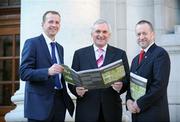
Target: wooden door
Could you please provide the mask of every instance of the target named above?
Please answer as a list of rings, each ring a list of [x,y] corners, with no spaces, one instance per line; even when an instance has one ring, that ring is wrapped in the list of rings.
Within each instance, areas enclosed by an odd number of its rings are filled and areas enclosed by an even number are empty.
[[[4,117],[6,113],[15,108],[15,106],[12,102],[11,100],[11,96],[15,93],[18,88],[19,90],[19,75],[18,71],[19,67],[19,63],[20,45],[20,7],[7,7],[9,8],[4,7],[0,7],[0,122],[5,122]]]

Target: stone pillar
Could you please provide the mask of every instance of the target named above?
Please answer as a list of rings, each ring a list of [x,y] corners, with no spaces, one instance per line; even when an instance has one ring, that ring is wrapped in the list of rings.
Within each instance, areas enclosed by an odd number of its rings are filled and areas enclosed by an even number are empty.
[[[174,25],[179,24],[180,24],[179,20],[180,18],[180,13],[179,15],[180,9],[180,5],[179,7],[180,3],[179,0],[170,0],[172,1],[166,0],[154,0],[154,26],[156,34],[156,41],[159,41],[161,39],[161,35],[168,33],[173,33],[174,31]],[[172,21],[169,21],[170,20]]]
[[[75,50],[81,47],[83,47],[87,45],[92,44],[90,35],[91,31],[90,27],[92,26],[93,22],[99,18],[100,14],[100,1],[98,0],[55,0],[51,1],[47,0],[21,0],[21,26],[20,43],[21,51],[23,46],[26,39],[36,36],[40,35],[42,31],[41,24],[42,20],[42,16],[45,12],[46,11],[51,10],[55,10],[59,12],[60,12],[62,18],[61,23],[61,29],[57,36],[57,39],[60,44],[63,45],[65,54],[64,60],[66,61],[64,63],[70,66],[71,66],[72,58],[74,51]],[[8,113],[6,114],[5,119],[7,122],[24,122],[28,120],[24,117],[24,88],[25,82],[21,81],[20,82],[20,88],[14,95],[11,99],[14,104],[16,104],[16,108]],[[67,114],[66,115],[66,121],[73,121],[75,120],[69,116],[71,115]],[[74,100],[76,98],[71,94],[69,95],[71,95]]]
[[[147,20],[153,23],[154,23],[154,0],[127,0],[126,3],[126,34],[127,46],[126,44],[128,58],[130,63],[134,57],[139,52],[140,48],[137,44],[135,32],[135,26],[137,22],[143,19]]]
[[[154,22],[155,20],[154,27],[156,35],[156,40],[159,40],[159,36],[160,38],[162,34],[165,34],[165,26],[166,28],[165,23],[165,1],[163,0],[154,0]]]
[[[168,95],[170,114],[170,120],[173,122],[179,121],[180,119],[180,118],[178,115],[178,114],[180,111],[180,95],[178,94],[180,91],[178,87],[180,85],[179,81],[180,77],[178,69],[180,69],[180,65],[178,65],[178,64],[180,60],[180,25],[176,25],[176,24],[180,24],[179,21],[180,16],[179,13],[180,8],[179,7],[179,1],[177,0],[170,0],[172,1],[164,0],[154,0],[154,11],[155,19],[154,17],[155,24],[154,22],[156,33],[156,40],[157,44],[165,48],[168,52],[170,56],[171,64],[171,70],[169,83],[168,88]],[[170,19],[168,18],[171,18],[171,21],[169,21]]]
[[[179,63],[180,61],[180,25],[176,25],[175,28],[175,33],[171,34],[166,34],[162,35],[159,41],[158,40],[158,45],[159,45],[165,48],[168,52],[170,56],[171,63],[171,67],[170,78],[168,88],[168,97],[169,105],[170,117],[170,121],[174,122],[178,122],[180,119],[179,112],[180,114],[180,93],[179,95],[180,89],[179,90],[180,82],[180,74],[179,76],[180,69],[179,71],[180,67]]]
[[[11,97],[11,101],[16,105],[16,108],[5,115],[5,120],[8,122],[12,122],[19,121],[23,122],[27,121],[25,117],[24,119],[24,82],[20,81],[20,87],[18,91],[15,92],[17,93],[13,94],[15,95]]]

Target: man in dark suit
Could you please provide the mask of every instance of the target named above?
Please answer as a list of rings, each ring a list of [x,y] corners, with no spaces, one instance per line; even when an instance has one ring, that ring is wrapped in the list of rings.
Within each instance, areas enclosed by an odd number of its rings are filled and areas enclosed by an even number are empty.
[[[94,69],[99,67],[104,66],[117,60],[122,59],[124,64],[126,75],[126,76],[122,81],[118,81],[116,82],[110,87],[102,89],[98,89],[90,90],[86,89],[82,86],[83,87],[77,87],[69,84],[69,88],[72,93],[77,97],[77,104],[76,108],[75,121],[78,122],[118,122],[116,121],[121,122],[122,120],[122,101],[120,97],[121,94],[125,92],[129,84],[129,69],[128,62],[126,54],[126,52],[120,49],[114,47],[107,44],[110,37],[111,32],[110,30],[110,26],[105,20],[101,19],[98,19],[94,24],[92,28],[92,32],[91,35],[94,42],[94,44],[90,46],[80,49],[76,51],[75,52],[73,59],[72,68],[77,71],[80,71],[90,69]],[[103,58],[104,59],[100,61],[99,54],[98,50],[101,50],[101,54]]]
[[[130,89],[128,90],[127,95],[127,106],[129,110],[132,114],[132,121],[135,122],[168,122],[170,121],[169,116],[169,112],[167,96],[167,88],[169,80],[170,70],[170,59],[168,53],[162,48],[156,45],[154,41],[154,35],[155,37],[154,30],[152,24],[148,21],[144,20],[137,22],[136,27],[137,43],[142,49],[145,53],[143,57],[144,57],[141,62],[140,60],[141,56],[137,55],[133,60],[131,66],[131,72],[132,72],[138,75],[147,79],[146,94],[141,97],[135,101],[132,97],[131,94]]]
[[[22,54],[20,69],[20,76],[23,81],[26,81],[25,89],[24,112],[26,118],[28,118],[28,122],[63,122],[65,119],[66,108],[67,108],[71,116],[73,115],[74,105],[69,95],[68,95],[64,79],[61,74],[63,71],[63,67],[59,64],[63,64],[64,60],[64,56],[63,47],[57,43],[55,36],[58,32],[60,28],[60,22],[61,18],[59,13],[55,11],[47,11],[43,16],[42,27],[44,32],[40,36],[29,39],[25,42]]]

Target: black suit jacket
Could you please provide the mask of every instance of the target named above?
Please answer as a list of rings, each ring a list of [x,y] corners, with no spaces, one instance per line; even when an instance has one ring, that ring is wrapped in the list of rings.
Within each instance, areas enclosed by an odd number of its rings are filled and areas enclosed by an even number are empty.
[[[40,36],[33,38],[29,39],[25,42],[24,47],[22,52],[22,56],[20,68],[20,76],[23,81],[26,81],[25,88],[24,112],[25,117],[32,119],[39,120],[43,120],[47,118],[53,106],[54,102],[54,97],[55,93],[54,86],[54,81],[55,81],[52,76],[48,76],[48,68],[52,66],[53,64],[47,45],[43,36],[44,35],[40,35]],[[68,95],[66,87],[63,76],[61,80],[63,85],[63,97],[67,108],[68,108],[70,115],[72,115],[74,110],[74,105],[69,95]],[[57,43],[57,48],[61,63],[65,62],[64,61],[64,58],[63,47]]]
[[[77,103],[75,120],[78,121],[86,121],[92,122],[97,120],[100,111],[100,107],[102,107],[102,108],[106,121],[121,121],[122,113],[122,107],[120,95],[121,94],[125,92],[129,84],[129,67],[127,57],[125,51],[122,50],[108,45],[103,65],[104,66],[117,60],[122,59],[123,61],[126,73],[126,77],[123,80],[123,87],[119,94],[111,87],[103,89],[89,90],[88,93],[87,91],[83,97],[80,97],[76,94],[75,87],[69,84],[69,88],[72,93],[76,96],[77,96]],[[78,50],[76,51],[75,52],[73,59],[72,68],[77,71],[80,71],[90,69],[98,68],[96,63],[95,54],[93,46],[89,46]]]
[[[136,56],[133,60],[131,66],[131,72],[132,72],[145,78],[148,79],[146,90],[146,94],[138,99],[137,102],[138,106],[140,107],[141,111],[139,114],[133,114],[133,119],[134,121],[143,122],[154,122],[169,121],[169,113],[167,95],[167,88],[169,80],[170,68],[170,61],[168,53],[162,48],[158,46],[154,43],[145,54],[145,58],[142,60],[141,64],[138,64],[138,59],[139,55]],[[130,90],[128,90],[127,95],[127,99],[132,99],[131,97]]]

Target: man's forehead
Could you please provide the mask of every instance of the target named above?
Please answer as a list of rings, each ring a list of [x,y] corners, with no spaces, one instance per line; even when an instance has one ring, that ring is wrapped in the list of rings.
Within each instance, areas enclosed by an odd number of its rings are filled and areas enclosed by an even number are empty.
[[[105,23],[101,23],[103,24],[97,24],[93,26],[97,29],[108,29],[108,25]]]

